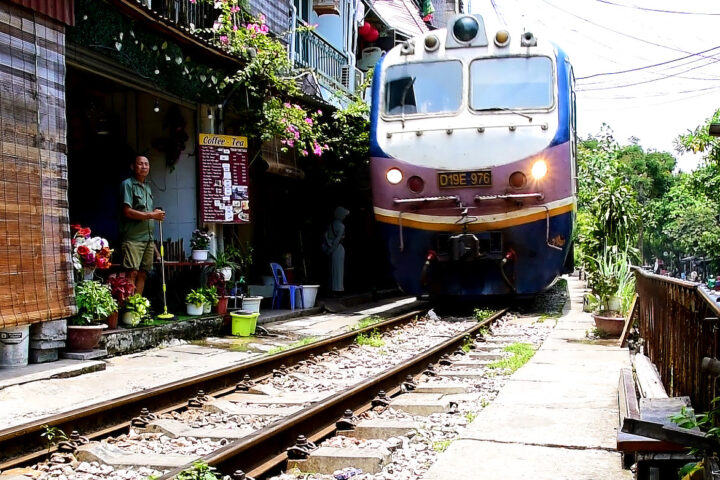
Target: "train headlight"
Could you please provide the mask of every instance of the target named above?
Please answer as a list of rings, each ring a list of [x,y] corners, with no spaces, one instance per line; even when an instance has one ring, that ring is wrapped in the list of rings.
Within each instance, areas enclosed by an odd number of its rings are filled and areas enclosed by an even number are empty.
[[[510,36],[508,31],[506,30],[500,30],[496,33],[495,37],[494,42],[498,47],[504,47],[509,45],[510,41]]]
[[[522,188],[526,185],[526,176],[523,172],[516,171],[510,175],[509,179],[509,183],[512,187],[517,189]]]
[[[480,29],[480,26],[476,18],[469,16],[463,16],[456,21],[453,27],[453,34],[458,41],[467,43],[473,40],[477,36]]]
[[[425,42],[425,49],[430,52],[438,50],[439,46],[440,46],[440,42],[439,38],[435,35],[430,35],[425,38],[424,44]]]
[[[386,172],[386,177],[389,183],[393,184],[394,185],[398,184],[402,181],[403,177],[403,175],[401,171],[397,168],[392,168]]]
[[[533,164],[531,171],[532,176],[536,180],[540,180],[546,175],[548,170],[546,162],[543,160],[539,160]]]

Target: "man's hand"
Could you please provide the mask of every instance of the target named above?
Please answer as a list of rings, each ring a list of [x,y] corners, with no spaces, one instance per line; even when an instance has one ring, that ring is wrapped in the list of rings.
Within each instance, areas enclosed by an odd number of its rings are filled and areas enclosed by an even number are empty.
[[[151,218],[155,220],[162,221],[164,221],[165,217],[165,213],[163,210],[159,209],[155,209],[151,214]]]

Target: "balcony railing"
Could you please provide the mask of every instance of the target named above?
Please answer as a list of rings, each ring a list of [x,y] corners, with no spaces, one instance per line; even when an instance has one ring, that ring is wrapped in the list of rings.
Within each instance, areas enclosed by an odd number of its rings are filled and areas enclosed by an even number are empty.
[[[350,92],[355,91],[356,75],[349,65],[347,57],[319,35],[312,31],[298,31],[295,36],[295,52],[294,59],[297,67],[312,69],[323,78],[329,81],[335,87]],[[298,27],[306,26],[303,21],[298,21]]]
[[[218,16],[218,12],[214,8],[213,4],[202,1],[191,2],[190,0],[142,0],[142,5],[173,22],[181,27],[190,28],[191,25],[198,29],[203,29],[210,28]],[[195,32],[205,38],[211,38],[212,34],[204,32]]]

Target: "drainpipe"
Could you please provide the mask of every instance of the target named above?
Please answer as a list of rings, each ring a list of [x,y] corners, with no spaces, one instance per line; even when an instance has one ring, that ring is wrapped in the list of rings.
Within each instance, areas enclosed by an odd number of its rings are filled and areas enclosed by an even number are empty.
[[[292,65],[294,66],[296,51],[296,37],[297,15],[297,9],[294,4],[294,0],[289,0],[289,4],[290,8],[291,16],[290,44],[290,60]]]
[[[350,80],[350,91],[355,93],[354,82],[356,59],[356,52],[353,50],[356,43],[355,39],[357,34],[357,24],[356,17],[357,13],[356,2],[360,1],[362,0],[349,0],[348,4],[349,8],[349,30],[347,38],[347,48],[346,50],[348,59]]]

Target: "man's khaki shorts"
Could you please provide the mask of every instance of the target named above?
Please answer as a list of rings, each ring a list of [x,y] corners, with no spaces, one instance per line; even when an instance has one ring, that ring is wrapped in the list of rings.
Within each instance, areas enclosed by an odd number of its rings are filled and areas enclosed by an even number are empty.
[[[135,242],[127,241],[122,243],[123,267],[130,270],[143,270],[148,272],[152,270],[153,264],[154,249],[153,242]]]

